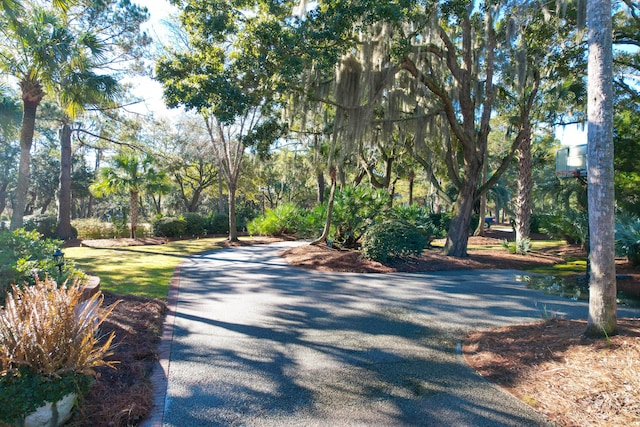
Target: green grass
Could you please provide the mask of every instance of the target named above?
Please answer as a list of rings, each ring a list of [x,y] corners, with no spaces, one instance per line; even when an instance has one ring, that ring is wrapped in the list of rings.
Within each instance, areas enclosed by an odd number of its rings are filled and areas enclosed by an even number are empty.
[[[586,270],[586,259],[581,260],[568,261],[568,262],[547,267],[539,267],[526,270],[531,273],[550,275],[558,277],[562,277],[567,276],[578,274],[585,274]]]
[[[176,241],[161,245],[137,246],[106,248],[73,247],[64,249],[65,257],[73,261],[78,268],[90,274],[94,274],[100,277],[101,282],[100,289],[122,295],[127,294],[163,299],[167,298],[169,286],[175,267],[189,256],[219,248],[216,244],[224,238],[208,238],[203,239]]]

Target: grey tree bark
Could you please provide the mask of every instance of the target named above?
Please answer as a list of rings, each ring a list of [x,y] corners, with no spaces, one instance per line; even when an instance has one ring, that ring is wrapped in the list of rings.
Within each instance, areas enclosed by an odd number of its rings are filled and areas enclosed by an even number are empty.
[[[590,290],[588,323],[586,334],[593,336],[609,336],[617,332],[617,319],[614,235],[615,213],[614,209],[613,130],[613,100],[612,9],[611,0],[587,0],[588,42],[589,47],[588,64],[588,147],[587,151],[588,171],[588,186],[590,257]]]

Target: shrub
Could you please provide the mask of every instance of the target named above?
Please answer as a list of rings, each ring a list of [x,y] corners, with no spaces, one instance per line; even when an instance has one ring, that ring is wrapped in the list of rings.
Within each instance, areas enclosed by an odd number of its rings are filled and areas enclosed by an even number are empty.
[[[247,228],[250,234],[255,235],[259,235],[280,236],[286,234],[297,234],[301,224],[303,212],[292,203],[285,203],[274,209],[269,209],[262,215],[254,219],[247,224]]]
[[[348,186],[340,191],[336,192],[334,203],[332,221],[332,236],[334,241],[340,245],[347,247],[356,247],[360,239],[371,224],[380,217],[384,209],[389,203],[389,194],[383,190],[376,190],[367,186]]]
[[[532,214],[530,220],[530,232],[533,233],[540,233],[541,215],[536,214]]]
[[[35,215],[29,217],[25,219],[23,226],[24,229],[28,231],[36,231],[46,238],[53,238],[56,236],[57,226],[57,219],[55,216],[47,215]]]
[[[429,214],[429,220],[435,229],[437,238],[442,238],[446,236],[448,232],[451,220],[451,213],[446,212],[444,213],[433,213]]]
[[[156,219],[152,221],[152,225],[153,235],[159,237],[180,237],[186,234],[186,222],[184,219],[173,217],[162,217]]]
[[[365,258],[381,262],[385,262],[389,260],[401,259],[410,256],[419,256],[427,245],[427,240],[422,230],[416,226],[400,221],[384,221],[371,226],[364,235],[362,246],[362,253]]]
[[[94,218],[88,218],[86,219],[77,219],[72,221],[73,226],[77,229],[78,234],[78,238],[85,240],[88,239],[97,239],[112,238],[114,235],[113,224]]]
[[[229,234],[229,218],[228,214],[215,212],[209,215],[207,222],[207,232],[210,234]]]
[[[553,214],[540,215],[540,226],[551,238],[558,239],[564,239],[571,244],[579,244],[585,247],[588,237],[588,221],[585,213],[573,210],[569,210],[565,212]]]
[[[94,368],[101,366],[113,366],[115,362],[108,362],[103,359],[110,355],[109,348],[114,337],[113,332],[103,343],[99,342],[98,329],[116,305],[99,312],[103,297],[98,293],[86,301],[82,301],[82,290],[77,285],[59,288],[54,280],[48,278],[43,281],[38,280],[34,286],[23,288],[12,286],[12,292],[7,295],[5,309],[0,312],[0,392],[1,422],[12,423],[49,401],[55,402],[70,392],[84,392],[90,384],[87,375],[94,374]]]
[[[297,235],[301,238],[310,238],[319,236],[322,232],[325,226],[327,211],[327,203],[318,205],[312,209],[306,209],[302,211],[300,226]]]
[[[36,277],[56,277],[61,282],[70,279],[79,278],[83,274],[75,269],[73,263],[67,260],[63,266],[60,273],[52,255],[60,245],[60,241],[45,239],[36,231],[27,231],[23,229],[19,229],[12,232],[7,230],[0,231],[0,277],[0,302],[1,304],[11,284],[21,285],[32,285],[36,283]]]
[[[189,236],[196,236],[205,234],[207,227],[207,221],[204,217],[199,214],[195,213],[185,213],[182,217],[186,222],[185,230],[185,234]]]
[[[386,213],[385,219],[399,222],[403,222],[416,227],[421,231],[425,238],[428,247],[433,239],[441,237],[441,231],[432,222],[431,215],[425,207],[414,205],[409,206],[395,206]]]

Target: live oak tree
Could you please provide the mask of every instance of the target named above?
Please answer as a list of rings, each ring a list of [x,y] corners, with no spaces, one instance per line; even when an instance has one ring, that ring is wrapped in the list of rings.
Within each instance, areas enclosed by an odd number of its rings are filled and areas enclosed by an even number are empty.
[[[170,107],[182,106],[197,111],[204,119],[211,142],[211,147],[218,160],[220,170],[227,186],[229,203],[229,241],[236,241],[238,237],[235,208],[235,199],[245,148],[252,146],[262,152],[268,150],[269,144],[280,136],[282,129],[272,117],[274,110],[279,82],[276,76],[281,76],[270,59],[271,49],[279,35],[273,25],[276,19],[282,16],[281,6],[269,2],[257,1],[252,2],[227,0],[206,2],[196,1],[174,1],[176,5],[182,7],[181,21],[189,37],[190,50],[170,51],[157,62],[157,78],[164,84],[164,97]],[[273,41],[271,46],[257,45],[252,36],[257,33]]]

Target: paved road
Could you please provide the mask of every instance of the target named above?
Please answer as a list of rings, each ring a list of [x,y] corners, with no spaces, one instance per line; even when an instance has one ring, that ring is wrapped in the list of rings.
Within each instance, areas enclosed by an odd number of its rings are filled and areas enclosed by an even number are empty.
[[[322,273],[288,267],[276,253],[293,242],[222,250],[192,258],[182,268],[171,355],[164,418],[165,426],[356,426],[360,425],[489,426],[544,426],[550,424],[524,404],[490,385],[467,367],[456,348],[468,330],[537,320],[552,313],[567,317],[586,318],[587,305],[528,290],[516,280],[516,271],[466,271],[420,274],[358,274]]]

